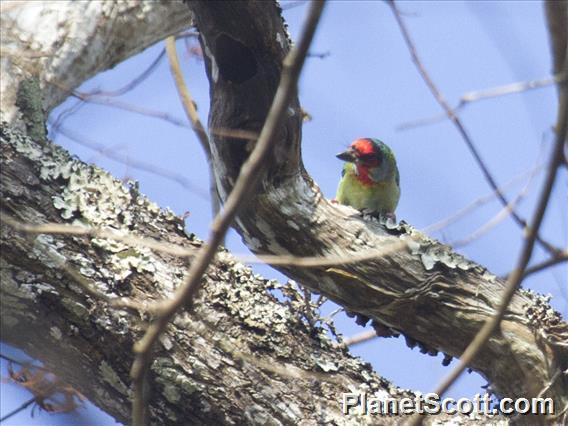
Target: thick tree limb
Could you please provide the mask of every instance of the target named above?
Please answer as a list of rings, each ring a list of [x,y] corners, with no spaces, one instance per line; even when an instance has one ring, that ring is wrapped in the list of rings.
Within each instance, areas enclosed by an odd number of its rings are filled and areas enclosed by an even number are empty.
[[[202,297],[196,301],[196,316],[185,314],[169,328],[153,366],[151,413],[153,423],[243,423],[257,421],[288,423],[342,422],[346,419],[338,411],[338,394],[349,389],[385,390],[395,397],[402,394],[323,338],[319,328],[314,332],[298,314],[305,301],[282,305],[264,291],[273,284],[255,277],[248,269],[222,254],[207,276]],[[87,295],[45,254],[46,250],[78,271],[109,296],[126,295],[141,303],[170,295],[186,269],[185,262],[100,238],[85,242],[82,237],[31,237],[3,225],[1,237],[2,338],[40,359],[114,417],[128,423],[130,392],[128,378],[132,344],[144,331],[146,316],[136,318]],[[459,353],[498,303],[496,292],[503,284],[484,270],[420,235],[420,245],[409,242],[412,252],[397,253],[377,260],[333,267],[281,267],[286,272],[351,309],[363,313],[449,353]],[[51,145],[42,146],[9,127],[2,126],[2,209],[28,223],[86,220],[94,227],[104,226],[187,246],[201,243],[183,234],[181,221],[147,201],[132,187],[129,191],[96,168],[82,164]],[[303,169],[300,158],[300,110],[296,101],[281,132],[265,178],[238,221],[239,229],[256,252],[299,255],[349,255],[369,246],[380,248],[417,233],[407,226],[390,230],[350,209],[328,205]],[[267,2],[226,6],[231,18],[223,17],[218,3],[192,4],[200,13],[205,45],[210,45],[209,66],[215,112],[209,123],[225,123],[213,128],[260,130],[273,96],[288,41],[277,9]],[[503,336],[494,336],[476,365],[503,394],[516,384],[526,386],[526,377],[548,389],[547,395],[566,395],[564,377],[555,372],[566,359],[566,326],[540,297],[520,293],[515,296],[502,327]],[[148,34],[157,39],[169,34],[181,10],[175,9],[169,22],[161,22],[152,33],[154,21],[135,11],[152,6],[168,8],[178,5],[142,2],[128,5],[140,21],[131,24],[127,50],[115,48],[100,56],[105,43],[84,43],[80,58],[97,57],[102,62],[72,60],[46,77],[34,54],[23,54],[17,59],[33,66],[38,84],[49,92],[47,81],[71,78],[70,87],[128,56]],[[212,148],[220,189],[229,190],[251,148],[244,141],[215,135]],[[2,64],[2,88],[9,77],[16,87],[34,73],[16,72]],[[90,12],[82,3],[73,2],[65,22],[81,22],[78,15]],[[33,37],[58,14],[48,14],[22,34]],[[16,95],[2,107],[2,117],[12,120],[17,117]],[[101,24],[100,31],[112,39],[112,19],[86,18],[87,22]],[[43,121],[30,116],[34,109],[24,111],[28,132]],[[47,94],[44,106],[48,112],[64,94]],[[72,51],[72,37],[63,37],[61,52]]]
[[[356,312],[426,345],[454,356],[459,356],[487,319],[494,315],[505,284],[483,268],[406,225],[390,228],[349,208],[333,205],[327,201],[305,171],[300,157],[301,117],[298,99],[290,104],[289,118],[280,131],[266,176],[237,220],[237,229],[251,250],[260,254],[305,256],[324,255],[350,255],[395,244],[402,240],[408,241],[407,247],[393,254],[370,261],[333,267],[276,267],[312,290],[323,294],[351,311]],[[191,2],[199,30],[211,87],[211,104],[209,126],[259,132],[274,94],[287,44],[287,35],[276,9],[252,2],[232,7],[213,2]],[[486,377],[496,393],[513,397],[536,396],[568,361],[568,326],[554,311],[541,309],[543,302],[539,297],[527,292],[516,292],[499,329],[470,366]],[[243,163],[250,151],[250,146],[237,138],[214,136],[212,149],[219,194],[229,193]],[[568,382],[563,378],[548,390],[562,407],[568,401]]]
[[[346,418],[341,412],[341,392],[368,391],[399,398],[413,395],[398,389],[372,372],[366,364],[352,357],[339,345],[330,341],[324,328],[311,326],[303,315],[317,316],[317,312],[307,312],[302,295],[287,286],[281,289],[288,296],[283,304],[267,291],[280,285],[264,280],[222,250],[203,279],[201,292],[194,302],[192,313],[181,313],[163,335],[151,366],[149,411],[152,424],[287,424],[327,422],[341,424]],[[133,360],[132,344],[143,335],[148,317],[142,312],[138,315],[112,308],[104,299],[88,293],[62,267],[71,268],[99,292],[109,297],[128,297],[141,306],[172,295],[187,271],[187,259],[108,239],[103,236],[33,235],[22,232],[2,221],[0,271],[1,333],[3,341],[21,348],[74,387],[117,420],[129,425],[131,394],[129,371]],[[0,129],[1,144],[1,211],[31,224],[59,221],[70,211],[75,220],[122,233],[157,238],[166,243],[199,248],[202,242],[184,232],[182,221],[170,212],[162,211],[133,188],[128,188],[99,169],[80,162],[52,144],[39,144],[4,125]]]
[[[312,2],[308,16],[308,22],[304,28],[298,44],[286,57],[279,86],[258,140],[250,156],[244,164],[232,190],[226,201],[223,211],[218,213],[212,223],[209,237],[205,245],[196,255],[189,269],[187,277],[176,291],[173,297],[163,303],[158,311],[156,320],[150,324],[144,336],[135,346],[136,357],[132,367],[131,376],[133,380],[134,396],[132,416],[134,426],[142,426],[146,423],[145,419],[146,403],[144,396],[145,379],[151,359],[153,346],[161,336],[168,325],[181,308],[192,305],[193,299],[201,286],[202,277],[215,257],[218,248],[235,217],[242,208],[248,191],[257,184],[265,168],[266,159],[271,150],[271,146],[277,130],[285,118],[287,106],[297,89],[297,83],[310,45],[316,30],[323,8],[324,2]]]
[[[559,113],[558,122],[556,128],[556,138],[544,183],[535,210],[533,218],[527,231],[527,235],[516,266],[507,279],[502,298],[494,316],[489,318],[462,354],[458,365],[442,381],[434,391],[437,395],[444,395],[452,385],[481,351],[498,328],[503,320],[507,308],[524,277],[527,266],[533,253],[534,245],[548,205],[556,179],[558,170],[562,162],[563,156],[563,149],[566,142],[568,119],[566,113],[568,106],[566,102],[568,98],[561,95],[558,109]],[[550,383],[554,383],[556,378],[564,370],[560,367],[550,379]],[[408,426],[419,424],[419,417],[415,416],[413,421],[408,422]],[[541,388],[539,395],[543,392]]]
[[[46,113],[64,96],[48,86],[50,80],[66,81],[70,89],[105,67],[125,59],[152,37],[157,40],[172,32],[177,19],[190,14],[173,3],[109,3],[87,6],[83,3],[16,3],[12,9],[34,21],[23,28],[4,26],[3,42],[17,46],[20,39],[36,39],[43,45],[38,29],[64,27],[58,43],[61,58],[76,49],[81,60],[45,67],[32,55],[4,57],[1,80],[23,88],[2,99],[2,116],[12,123],[1,125],[1,212],[29,225],[64,222],[126,234],[125,240],[105,239],[105,233],[47,235],[28,234],[26,229],[17,229],[2,220],[0,269],[1,339],[24,350],[121,422],[129,423],[131,392],[128,373],[133,357],[132,346],[145,330],[146,315],[137,316],[111,307],[106,301],[121,296],[131,298],[136,305],[171,296],[186,270],[187,261],[163,252],[155,253],[142,243],[150,238],[187,248],[202,246],[200,241],[184,233],[182,222],[169,212],[161,211],[132,187],[127,188],[96,167],[85,165],[52,144],[44,144],[44,107]],[[195,302],[195,315],[183,314],[169,327],[152,365],[150,412],[152,424],[235,424],[256,423],[284,424],[344,423],[339,401],[342,391],[368,391],[399,398],[405,395],[326,338],[325,330],[312,327],[305,319],[305,299],[286,286],[287,302],[279,302],[266,291],[277,284],[263,280],[222,251],[205,277],[201,296]],[[100,52],[113,43],[113,24],[132,31],[128,49],[109,49],[106,56]],[[126,5],[134,16],[114,15],[115,21],[90,11],[108,6],[115,11]],[[78,274],[98,291],[87,293],[73,277]],[[80,25],[84,21],[100,25],[91,33],[91,42],[82,40],[91,28]],[[20,108],[19,95],[25,96],[28,108]],[[23,9],[44,6],[43,14]],[[48,93],[42,103],[42,86]],[[38,71],[32,76],[27,67]],[[13,68],[22,65],[21,74]],[[397,422],[397,416],[384,421]],[[34,140],[25,136],[24,127]],[[102,63],[88,59],[103,58]]]
[[[154,43],[189,26],[191,22],[191,16],[187,8],[181,1],[153,2],[127,2],[119,0],[83,2],[79,4],[63,1],[3,2],[1,23],[2,33],[2,73],[1,88],[2,94],[0,120],[11,122],[17,118],[20,108],[15,104],[20,83],[26,79],[37,78],[43,97],[42,107],[44,111],[50,111],[68,96],[72,90],[94,75],[113,66]]]

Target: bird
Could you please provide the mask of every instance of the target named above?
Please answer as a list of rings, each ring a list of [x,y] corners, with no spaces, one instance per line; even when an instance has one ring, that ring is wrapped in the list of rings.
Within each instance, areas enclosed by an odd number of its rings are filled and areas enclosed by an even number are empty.
[[[383,142],[375,138],[360,138],[353,141],[347,150],[336,155],[337,158],[345,162],[342,172],[336,195],[335,201],[341,204],[350,206],[364,213],[395,219],[395,211],[400,198],[400,178],[395,156],[392,150]]]

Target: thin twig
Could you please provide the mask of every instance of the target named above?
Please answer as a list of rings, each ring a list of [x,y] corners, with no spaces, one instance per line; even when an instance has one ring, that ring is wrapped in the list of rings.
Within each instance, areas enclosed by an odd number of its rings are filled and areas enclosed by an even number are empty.
[[[206,131],[200,120],[196,107],[188,88],[184,80],[176,49],[176,40],[174,36],[171,36],[166,39],[166,50],[171,70],[182,105],[196,135],[206,155],[209,172],[209,192],[211,200],[211,209],[212,217],[216,217],[220,210],[220,202],[216,188],[213,166],[211,156],[210,142]]]
[[[473,156],[488,183],[497,193],[498,198],[504,206],[511,204],[499,189],[499,187],[480,154],[472,139],[459,118],[455,113],[443,95],[434,83],[419,57],[414,43],[403,19],[396,5],[394,0],[387,1],[393,12],[396,21],[400,29],[413,61],[417,68],[422,78],[438,103],[445,112],[447,116],[457,129]],[[558,253],[558,249],[537,235],[536,239],[543,248],[551,254]],[[527,226],[526,220],[520,216],[514,209],[511,213],[511,217],[525,230]]]
[[[145,69],[137,76],[130,81],[125,85],[117,89],[111,90],[95,90],[85,93],[80,93],[83,97],[91,99],[98,97],[116,97],[121,96],[133,90],[146,80],[155,71],[165,55],[166,50],[162,49],[155,59],[151,62],[149,66]],[[55,135],[60,126],[67,117],[75,112],[81,106],[86,104],[85,100],[78,98],[79,104],[62,112],[53,120],[52,131]],[[198,33],[194,31],[187,31],[175,36],[175,39],[184,39],[197,37]]]
[[[524,271],[523,279],[535,273],[540,272],[552,266],[568,261],[568,250],[563,250],[563,251],[554,256],[553,256],[546,260],[529,267]],[[506,274],[508,275],[503,278],[507,279],[510,274]]]
[[[137,237],[129,233],[122,233],[110,228],[96,228],[66,224],[52,223],[47,223],[36,225],[20,222],[7,215],[2,215],[2,222],[20,231],[32,234],[46,234],[80,236],[87,236],[95,238],[103,238],[122,242],[128,245],[146,247],[161,252],[180,257],[192,257],[196,255],[198,249],[194,247],[189,248],[173,244],[161,242],[152,238]],[[311,256],[304,257],[287,255],[252,255],[242,254],[233,256],[238,260],[244,263],[265,263],[275,265],[305,267],[320,267],[344,265],[377,259],[394,253],[408,247],[408,240],[419,240],[420,235],[412,235],[407,240],[400,240],[388,245],[381,249],[369,249],[343,255]]]
[[[129,166],[135,169],[147,172],[174,182],[178,184],[190,192],[205,200],[209,199],[207,194],[200,188],[192,183],[182,175],[163,168],[158,167],[151,163],[129,158],[107,149],[109,147],[89,139],[75,131],[69,129],[64,126],[60,126],[58,132],[70,140],[80,145],[96,151],[101,155],[112,160]]]
[[[430,234],[445,228],[459,220],[477,208],[493,200],[497,195],[497,191],[492,191],[492,192],[476,199],[463,208],[447,217],[424,228],[421,231],[427,234]],[[535,174],[541,171],[543,167],[541,163],[534,168],[515,176],[499,188],[500,191],[504,191],[517,182],[522,179],[527,175]]]
[[[105,145],[92,140],[74,130],[71,130],[61,125],[58,130],[61,134],[73,142],[97,152],[104,157],[108,158],[119,163],[124,164],[138,170],[144,171],[174,182],[178,184],[192,193],[197,195],[204,200],[208,200],[207,193],[197,186],[191,183],[186,177],[179,173],[175,173],[167,169],[162,168],[150,163],[140,160],[133,159],[116,153]],[[210,132],[215,135],[232,137],[237,139],[254,140],[258,139],[258,135],[251,131],[236,129],[214,129]]]
[[[365,342],[373,339],[377,337],[377,334],[375,330],[371,329],[360,333],[350,337],[344,338],[344,344],[347,346],[354,346]]]
[[[47,79],[46,83],[54,86],[71,96],[91,104],[98,104],[115,108],[142,115],[163,120],[179,127],[189,127],[184,121],[164,112],[140,106],[119,100],[109,96],[103,96],[93,95],[75,90],[71,89],[67,86],[57,81]]]
[[[26,367],[33,367],[34,369],[41,370],[46,372],[51,373],[52,371],[44,367],[34,364],[33,361],[19,361],[15,359],[0,353],[0,358],[1,358],[14,364],[21,365],[19,366]]]
[[[151,238],[140,237],[127,233],[122,233],[110,228],[97,228],[56,223],[46,223],[37,225],[20,222],[8,217],[3,217],[3,221],[10,226],[20,231],[32,234],[39,234],[85,236],[96,238],[103,238],[121,242],[133,246],[145,247],[160,252],[180,257],[194,257],[197,251],[195,247],[188,247],[167,243]],[[311,256],[275,255],[265,255],[233,254],[235,259],[244,263],[259,263],[284,266],[309,267],[330,267],[374,260],[390,255],[407,248],[410,241],[420,242],[422,236],[418,233],[409,234],[406,239],[400,239],[379,249],[372,248],[339,255]],[[547,267],[567,260],[568,253],[564,250],[555,257],[543,263],[527,269],[527,275],[536,272]]]
[[[50,125],[49,131],[49,135],[52,140],[55,140],[57,136],[59,128],[62,126],[66,119],[74,114],[82,108],[88,104],[79,99],[75,99],[74,103],[59,113],[55,119],[49,118],[48,122]],[[70,104],[71,103],[72,99],[69,99]]]
[[[536,174],[536,168],[535,171],[530,175],[528,180],[520,192],[508,205],[504,207],[492,218],[465,238],[454,241],[450,243],[451,246],[456,248],[465,246],[478,239],[487,233],[505,219],[510,216],[515,207],[519,204],[526,195],[531,184]]]
[[[209,158],[211,155],[209,139],[205,130],[201,122],[194,103],[188,88],[184,80],[177,54],[175,41],[175,37],[171,36],[166,39],[166,50],[168,57],[171,72],[174,79],[181,102],[187,117],[190,122],[195,133],[203,149]]]
[[[474,241],[480,238],[504,220],[511,215],[512,210],[516,207],[524,196],[523,192],[521,192],[495,215],[491,219],[469,234],[466,237],[451,241],[448,244],[456,249],[470,244]]]
[[[500,303],[494,315],[488,319],[461,356],[458,364],[434,391],[440,397],[450,388],[481,350],[494,332],[499,326],[505,314],[507,308],[523,278],[532,254],[538,231],[542,223],[556,178],[557,172],[563,160],[563,149],[567,139],[568,115],[568,90],[561,90],[559,98],[558,117],[556,132],[556,138],[545,180],[530,227],[528,229],[526,239],[515,268],[509,276],[502,294]],[[415,415],[409,420],[408,425],[417,425],[423,420],[419,415]]]
[[[460,100],[460,105],[456,108],[460,108],[469,103],[485,99],[503,96],[516,93],[519,93],[555,84],[559,84],[568,81],[568,73],[565,72],[554,75],[554,76],[536,80],[517,82],[492,88],[482,90],[469,92],[463,95]]]
[[[192,257],[196,252],[196,248],[188,248],[175,244],[165,243],[152,238],[137,237],[129,233],[122,233],[112,228],[97,228],[56,223],[48,223],[37,225],[29,224],[18,221],[7,215],[2,214],[2,222],[19,231],[32,234],[68,235],[75,236],[86,236],[96,238],[103,238],[121,242],[133,246],[146,247],[161,252],[180,257]]]
[[[147,117],[156,118],[165,121],[178,127],[183,127],[185,128],[190,127],[183,120],[165,112],[145,107],[106,96],[93,96],[73,90],[70,95],[91,104],[96,104],[110,107],[145,116]]]
[[[286,110],[296,90],[299,75],[325,3],[320,1],[312,1],[306,23],[299,41],[284,60],[280,83],[258,141],[246,162],[242,166],[239,176],[226,202],[224,210],[213,221],[208,242],[199,251],[191,266],[185,282],[181,285],[172,299],[164,303],[159,311],[159,316],[149,327],[142,339],[134,345],[135,357],[131,372],[133,387],[132,421],[135,426],[142,426],[146,424],[146,407],[144,395],[145,379],[151,359],[151,352],[154,344],[171,320],[181,307],[189,304],[199,287],[203,275],[215,255],[217,248],[240,209],[245,193],[254,188],[259,180],[274,138],[278,129],[286,116]]]
[[[94,97],[98,96],[105,97],[116,97],[121,96],[131,91],[137,87],[149,77],[155,71],[162,60],[165,54],[165,49],[162,49],[160,52],[147,68],[143,70],[140,74],[131,80],[125,85],[117,89],[111,90],[97,90],[89,92],[83,94],[89,97]]]
[[[33,234],[66,235],[108,239],[125,243],[131,246],[145,247],[160,252],[180,257],[192,257],[196,255],[197,248],[162,242],[152,238],[139,237],[128,233],[122,233],[110,228],[96,228],[56,223],[47,223],[35,225],[18,221],[6,214],[2,214],[2,222],[7,225],[22,232]],[[262,263],[285,266],[308,267],[320,267],[349,264],[372,260],[387,256],[403,249],[409,245],[405,242],[399,242],[389,245],[380,250],[374,249],[368,249],[351,254],[332,256],[308,256],[304,257],[281,255],[257,255],[237,254],[233,256],[242,263]],[[568,251],[564,250],[554,257],[527,268],[523,278],[560,263],[568,261]],[[111,304],[117,307],[125,301],[121,298],[112,300]],[[145,309],[149,312],[153,310],[151,305]],[[318,306],[323,302],[316,302]],[[507,276],[500,278],[506,280]]]
[[[0,418],[0,422],[2,422],[6,420],[24,410],[35,402],[36,402],[36,397],[32,397],[32,398],[28,400],[12,411]],[[32,411],[33,413],[33,408]]]
[[[160,252],[179,257],[194,257],[198,248],[162,242],[152,238],[140,237],[127,233],[122,233],[112,228],[97,228],[50,222],[41,224],[30,224],[18,221],[4,213],[1,220],[6,224],[22,232],[33,234],[66,235],[108,239],[125,243],[131,246],[145,247]],[[274,255],[266,255],[232,254],[239,261],[245,263],[259,263],[285,266],[308,267],[327,267],[350,264],[379,259],[404,249],[408,247],[409,240],[420,241],[420,234],[412,234],[405,240],[399,240],[380,249],[367,249],[341,255],[310,256]],[[528,268],[525,272],[525,277],[559,263],[568,261],[568,251],[562,250],[558,254],[543,262]],[[435,231],[446,225],[449,220],[444,220],[423,230],[429,229]],[[472,204],[477,205],[478,200]],[[508,277],[502,277],[505,281]],[[150,306],[148,310],[153,310]]]
[[[521,93],[531,90],[546,87],[553,84],[568,81],[568,73],[564,72],[555,75],[551,77],[535,80],[517,82],[481,90],[468,92],[461,96],[458,104],[451,109],[456,115],[470,104],[478,101],[512,94]],[[397,126],[397,130],[406,130],[420,126],[433,124],[445,120],[448,114],[444,113],[433,116],[419,119],[403,123]]]

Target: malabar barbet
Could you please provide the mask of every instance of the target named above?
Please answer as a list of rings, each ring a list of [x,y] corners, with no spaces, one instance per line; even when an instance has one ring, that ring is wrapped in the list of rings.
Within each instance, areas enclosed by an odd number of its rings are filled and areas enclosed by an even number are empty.
[[[372,138],[360,138],[351,143],[347,150],[336,156],[345,162],[342,172],[342,176],[337,189],[336,199],[338,203],[350,206],[366,213],[375,214],[395,218],[395,210],[398,204],[400,196],[400,179],[395,156],[392,150],[380,140]]]

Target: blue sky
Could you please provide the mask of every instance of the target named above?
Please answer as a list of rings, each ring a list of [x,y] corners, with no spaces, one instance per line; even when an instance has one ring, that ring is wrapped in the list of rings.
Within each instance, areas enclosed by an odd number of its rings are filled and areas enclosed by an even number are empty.
[[[312,47],[312,53],[331,53],[325,59],[309,58],[300,81],[300,101],[314,119],[304,125],[302,150],[305,166],[327,197],[333,198],[342,164],[334,156],[357,137],[378,137],[394,149],[400,170],[402,193],[396,216],[421,229],[448,216],[492,191],[457,131],[448,120],[403,131],[398,129],[401,124],[440,114],[440,108],[419,76],[388,6],[379,1],[355,2],[330,1]],[[464,93],[520,81],[549,77],[552,68],[542,2],[446,2],[403,2],[399,5],[426,69],[453,106]],[[201,191],[189,190],[169,180],[104,157],[102,153],[81,146],[60,133],[51,133],[55,140],[85,161],[96,163],[120,178],[127,177],[140,181],[140,190],[163,207],[169,207],[179,214],[189,212],[188,229],[205,239],[210,219],[205,157],[191,129],[104,105],[86,104],[65,120],[64,127],[132,161],[143,161],[182,175]],[[557,98],[554,86],[472,103],[460,115],[489,168],[500,185],[548,158],[553,137]],[[407,349],[403,339],[377,339],[353,348],[352,352],[371,362],[377,372],[400,386],[426,392],[432,390],[449,369],[441,366],[441,356],[434,358]],[[509,217],[486,234],[458,250],[498,274],[505,274],[514,267],[522,241],[522,231]],[[120,101],[160,111],[186,121],[166,59],[145,82],[122,97]],[[149,65],[164,47],[162,42],[84,84],[81,91],[115,89],[127,83]],[[558,246],[567,246],[567,175],[562,171],[546,215],[541,234]],[[552,295],[552,305],[566,317],[568,310],[567,267],[563,265],[529,278],[524,286]],[[187,54],[182,40],[177,44],[187,82],[205,124],[208,111],[208,86],[202,61]],[[498,213],[502,206],[494,199],[433,236],[449,243],[466,237]],[[5,424],[77,424],[76,417],[41,414],[32,419],[26,411]],[[485,382],[478,374],[465,375],[448,394],[452,396],[473,396]],[[517,211],[530,219],[542,183],[543,173],[536,175]],[[292,35],[295,39],[306,11],[305,4],[284,11]],[[347,336],[364,331],[343,315],[337,315],[337,327]],[[247,253],[237,234],[231,230],[226,245],[235,253]],[[286,279],[267,266],[254,266],[264,277]],[[527,181],[526,177],[508,189],[507,196],[513,199]],[[23,400],[9,401],[2,391],[2,414]],[[52,120],[76,101],[71,99],[52,113]],[[536,249],[533,261],[545,259],[541,249]],[[14,386],[2,384],[3,390],[16,391]],[[325,314],[335,309],[331,304],[324,307]]]

